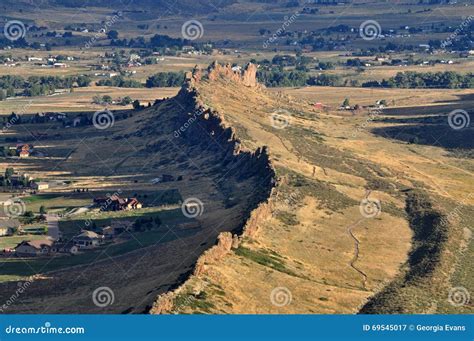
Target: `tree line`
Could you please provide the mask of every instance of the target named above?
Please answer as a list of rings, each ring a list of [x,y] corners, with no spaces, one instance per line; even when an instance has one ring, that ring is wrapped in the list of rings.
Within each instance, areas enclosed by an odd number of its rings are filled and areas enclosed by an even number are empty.
[[[474,73],[462,74],[453,71],[441,72],[422,72],[408,71],[406,72],[399,72],[393,77],[386,80],[378,81],[370,81],[362,84],[363,87],[376,87],[399,88],[444,88],[448,89],[463,88],[474,88]]]
[[[96,81],[96,85],[101,86],[110,86],[128,88],[138,88],[145,87],[149,88],[158,87],[177,87],[181,86],[184,80],[184,72],[159,72],[150,76],[149,76],[144,84],[138,81],[130,79],[123,78],[122,76],[118,76],[108,79]]]
[[[0,76],[0,100],[3,100],[7,97],[12,97],[16,95],[33,96],[52,94],[57,89],[66,89],[76,87],[87,87],[91,81],[90,77],[86,75],[70,76],[65,77],[53,76],[31,76],[26,79],[20,76],[9,75]]]

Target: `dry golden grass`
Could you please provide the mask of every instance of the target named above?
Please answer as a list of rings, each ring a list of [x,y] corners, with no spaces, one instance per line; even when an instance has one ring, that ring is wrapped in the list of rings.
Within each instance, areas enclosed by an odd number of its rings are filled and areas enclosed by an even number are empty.
[[[275,210],[289,216],[294,215],[295,223],[288,223],[274,217],[261,225],[259,234],[254,239],[245,239],[240,247],[258,252],[273,252],[284,265],[277,269],[240,255],[238,251],[225,258],[222,263],[209,265],[209,271],[204,277],[192,278],[184,288],[191,293],[197,281],[211,282],[205,301],[213,306],[204,312],[249,313],[354,313],[371,296],[397,275],[411,247],[412,232],[403,216],[404,201],[393,193],[384,191],[373,191],[369,197],[382,201],[382,214],[376,219],[366,219],[360,215],[358,203],[366,194],[367,181],[360,176],[329,167],[322,168],[299,151],[285,135],[284,130],[272,129],[269,118],[271,113],[280,108],[311,111],[311,109],[283,96],[279,99],[254,89],[243,89],[231,83],[220,86],[203,84],[201,88],[204,102],[224,114],[224,119],[245,133],[241,136],[244,144],[252,148],[261,145],[268,145],[276,166],[290,169],[294,172],[335,186],[333,190],[353,200],[351,206],[338,211],[321,204],[326,198],[324,192],[305,195],[288,207],[288,193],[276,197]],[[317,121],[295,116],[289,127],[296,129],[292,134],[303,128],[324,134],[325,143],[339,150],[351,150],[351,155],[360,162],[370,162],[386,168],[392,174],[388,181],[403,181],[406,175],[395,177],[395,171],[403,172],[392,165],[394,156],[383,158],[371,150],[377,148],[378,151],[395,148],[394,153],[400,153],[398,145],[364,133],[355,140],[344,140],[336,137],[347,135],[353,123],[339,117],[322,115]],[[278,308],[270,301],[270,294],[275,287],[284,287],[290,290],[293,297],[292,304]],[[350,266],[355,256],[355,242],[349,232],[349,228],[359,241],[359,254],[353,265],[366,274],[367,278]],[[176,311],[185,312],[204,311],[198,306],[179,306]],[[212,293],[215,286],[226,293],[222,296]],[[414,180],[422,182],[427,178],[414,174]],[[369,94],[365,93],[359,96],[369,100]],[[328,93],[334,89],[322,88]],[[313,167],[317,170],[313,178]],[[412,163],[419,160],[407,159]],[[355,94],[358,90],[349,90]],[[394,95],[406,96],[402,93]]]
[[[47,112],[68,112],[91,111],[102,110],[104,106],[91,103],[94,96],[101,96],[108,95],[115,99],[130,96],[133,100],[138,99],[144,105],[165,97],[173,97],[177,92],[179,88],[132,88],[130,89],[126,88],[104,87],[93,86],[84,88],[76,88],[72,93],[53,95],[55,96],[22,97],[0,102],[0,114],[7,115],[13,111],[26,113]],[[110,105],[108,109],[115,110],[131,109],[132,105],[125,106],[115,105]]]
[[[385,99],[390,107],[419,106],[427,106],[438,105],[441,103],[452,103],[460,101],[462,96],[471,96],[471,102],[473,97],[474,92],[469,89],[382,89],[339,87],[309,87],[289,88],[270,88],[269,91],[273,93],[278,92],[283,92],[295,98],[313,104],[319,102],[330,106],[334,109],[341,105],[345,98],[349,98],[352,105],[374,105],[377,100]]]

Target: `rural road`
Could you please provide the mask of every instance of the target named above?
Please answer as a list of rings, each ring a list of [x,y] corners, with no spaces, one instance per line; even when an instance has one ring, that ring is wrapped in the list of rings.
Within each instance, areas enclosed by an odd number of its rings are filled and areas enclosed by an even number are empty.
[[[53,214],[46,214],[46,218],[48,227],[48,236],[52,237],[54,240],[58,240],[60,235],[59,228],[59,223],[58,225],[59,218],[57,215]]]

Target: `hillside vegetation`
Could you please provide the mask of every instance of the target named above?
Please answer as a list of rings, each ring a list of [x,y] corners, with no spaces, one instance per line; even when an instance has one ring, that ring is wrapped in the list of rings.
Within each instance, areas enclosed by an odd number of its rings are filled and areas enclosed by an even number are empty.
[[[160,296],[151,312],[158,313],[357,313],[364,306],[363,312],[407,313],[442,312],[450,308],[446,302],[451,285],[469,288],[471,282],[461,276],[451,277],[456,270],[453,263],[464,269],[473,259],[467,232],[470,227],[461,221],[441,226],[440,219],[456,204],[456,198],[474,185],[467,169],[455,166],[456,161],[434,147],[410,146],[371,135],[369,129],[360,129],[363,117],[349,117],[336,113],[321,113],[302,102],[280,94],[271,95],[259,85],[246,82],[247,72],[240,76],[230,70],[230,66],[213,65],[207,75],[195,70],[193,84],[200,100],[217,111],[228,125],[233,127],[243,146],[253,149],[268,146],[271,163],[277,175],[277,180],[265,210],[258,208],[248,222],[244,234],[232,243],[226,242],[232,237],[224,235],[212,254],[206,254],[200,259],[192,277],[176,291]],[[434,152],[439,162],[429,158]],[[370,122],[375,127],[384,125],[378,122]],[[366,203],[376,203],[375,209]],[[472,197],[465,202],[472,205]]]

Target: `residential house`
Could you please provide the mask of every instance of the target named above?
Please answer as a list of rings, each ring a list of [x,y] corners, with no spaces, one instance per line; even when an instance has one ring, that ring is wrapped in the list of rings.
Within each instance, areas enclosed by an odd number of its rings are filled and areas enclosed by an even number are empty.
[[[21,158],[28,158],[30,156],[30,152],[25,150],[21,150],[23,151],[20,151],[18,156]]]
[[[130,198],[129,200],[128,198],[125,206],[125,210],[131,210],[140,209],[142,208],[142,204],[135,198]]]
[[[34,148],[31,145],[27,144],[18,144],[16,147],[16,151],[18,156],[20,156],[22,151],[28,152],[29,153]]]
[[[117,196],[112,196],[110,197],[102,197],[94,198],[94,202],[96,206],[99,206],[102,211],[114,211],[129,210],[133,210],[142,208],[142,204],[135,198],[121,198]]]
[[[112,239],[115,235],[115,229],[111,226],[107,226],[103,228],[102,229],[102,233],[105,239]]]
[[[74,245],[75,245],[80,249],[92,249],[98,247],[103,241],[103,236],[96,233],[92,231],[88,231],[86,230],[84,231],[78,235],[73,238]]]
[[[45,238],[37,240],[29,241],[23,241],[15,247],[15,252],[17,256],[24,257],[30,257],[46,255],[50,253],[54,242],[51,238]]]
[[[49,183],[47,182],[33,182],[31,185],[32,188],[37,190],[41,190],[48,189],[49,187]]]
[[[79,251],[79,246],[75,245],[73,241],[68,241],[70,242],[55,242],[51,248],[51,252],[58,253],[77,254]]]

